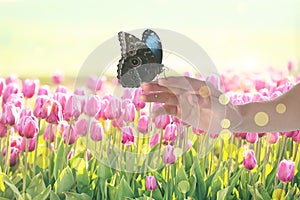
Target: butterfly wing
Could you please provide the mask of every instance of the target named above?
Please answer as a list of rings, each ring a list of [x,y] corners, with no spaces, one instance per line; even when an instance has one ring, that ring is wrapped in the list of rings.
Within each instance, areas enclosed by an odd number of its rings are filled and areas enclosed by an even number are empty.
[[[148,29],[144,31],[143,35],[142,40],[149,48],[154,55],[157,63],[162,63],[162,55],[163,57],[162,45],[160,39],[157,34],[153,31],[149,29]]]

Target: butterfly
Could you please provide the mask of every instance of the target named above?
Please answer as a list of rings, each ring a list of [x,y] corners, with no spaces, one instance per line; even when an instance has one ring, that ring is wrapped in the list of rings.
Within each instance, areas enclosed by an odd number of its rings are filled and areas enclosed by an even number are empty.
[[[121,49],[121,58],[119,61],[117,73],[118,73],[117,77],[120,84],[124,87],[128,87],[133,88],[140,87],[142,82],[148,82],[152,81],[155,77],[163,71],[164,65],[162,65],[162,54],[163,56],[162,46],[160,40],[158,36],[153,30],[148,29],[143,32],[141,40],[133,35],[122,31],[118,33],[118,38],[120,43]]]

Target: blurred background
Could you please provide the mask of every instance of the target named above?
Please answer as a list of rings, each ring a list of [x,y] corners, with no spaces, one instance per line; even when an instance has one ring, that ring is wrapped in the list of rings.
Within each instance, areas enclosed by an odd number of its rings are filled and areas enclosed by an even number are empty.
[[[61,70],[67,76],[73,77],[77,75],[84,61],[95,48],[122,30],[127,31],[144,28],[158,28],[167,29],[181,33],[198,43],[207,53],[215,63],[218,70],[223,71],[230,69],[245,72],[254,72],[263,70],[269,67],[285,69],[289,60],[299,67],[300,49],[300,0],[247,0],[207,1],[187,0],[183,1],[171,0],[164,0],[144,1],[140,0],[124,1],[70,1],[0,0],[0,77],[15,73],[22,77],[45,77],[57,70]]]

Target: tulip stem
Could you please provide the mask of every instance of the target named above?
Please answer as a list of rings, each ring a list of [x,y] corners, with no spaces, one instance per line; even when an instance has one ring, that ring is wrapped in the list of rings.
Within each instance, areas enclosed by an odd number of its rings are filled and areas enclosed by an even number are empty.
[[[7,134],[6,143],[7,141],[6,146],[6,165],[5,172],[8,176],[10,168],[10,134],[12,133],[8,132]],[[13,131],[11,127],[11,132]]]
[[[150,200],[152,200],[152,189],[150,192]]]
[[[49,172],[48,170],[49,174],[48,172],[49,180],[49,185],[51,181],[51,169],[52,171],[51,166],[51,162],[52,158],[51,153],[51,148],[50,150],[51,146],[51,140],[52,128],[52,124],[50,123],[49,131],[48,140],[48,151],[49,155],[48,153],[49,159]]]
[[[163,129],[161,129],[160,132],[160,139],[159,148],[158,155],[157,164],[159,164],[161,151],[162,142],[163,136]]]
[[[254,200],[256,200],[257,199],[256,194],[256,189],[255,185],[254,176],[251,170],[249,171],[252,181],[254,193],[254,198],[253,196]]]
[[[293,154],[293,140],[291,140],[291,142],[290,146],[291,144],[290,149],[290,158],[292,158]]]
[[[299,142],[298,144],[297,142],[296,147],[294,154],[293,160],[295,163],[296,159],[299,146]]]
[[[24,175],[23,180],[24,178],[23,183],[23,191],[24,199],[26,199],[26,185],[27,171],[27,167],[28,151],[28,138],[25,138],[26,144],[25,149],[25,153],[24,168]]]
[[[281,151],[280,156],[278,161],[280,162],[283,158],[284,152],[285,150],[288,137],[286,137],[285,136],[284,141]]]
[[[223,146],[224,144],[224,139],[221,139],[220,142],[221,142],[219,150],[219,156],[218,165],[216,166],[220,166],[222,159]]]
[[[66,165],[68,165],[68,159],[66,159],[65,158],[67,155],[68,146],[70,141],[70,137],[72,125],[73,121],[71,117],[69,124],[67,139],[65,143],[65,146],[62,159],[63,159],[62,165],[64,164],[65,160],[66,160]],[[74,150],[74,154],[75,156],[75,152]]]
[[[36,142],[34,151],[34,155],[33,168],[33,175],[36,175],[36,165],[37,155],[37,151],[39,143],[39,132],[36,137]],[[40,121],[42,120],[38,119],[38,129],[40,132]]]

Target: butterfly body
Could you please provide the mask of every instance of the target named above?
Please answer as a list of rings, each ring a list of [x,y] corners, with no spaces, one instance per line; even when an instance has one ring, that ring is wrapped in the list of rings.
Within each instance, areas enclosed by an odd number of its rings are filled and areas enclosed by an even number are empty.
[[[124,87],[139,87],[142,82],[148,82],[152,81],[155,77],[163,71],[162,58],[162,49],[160,40],[156,33],[151,30],[147,29],[143,34],[142,41],[133,35],[125,32],[120,32],[118,34],[121,47],[121,58],[119,61],[117,73],[118,73],[117,78],[119,79],[119,83]]]

